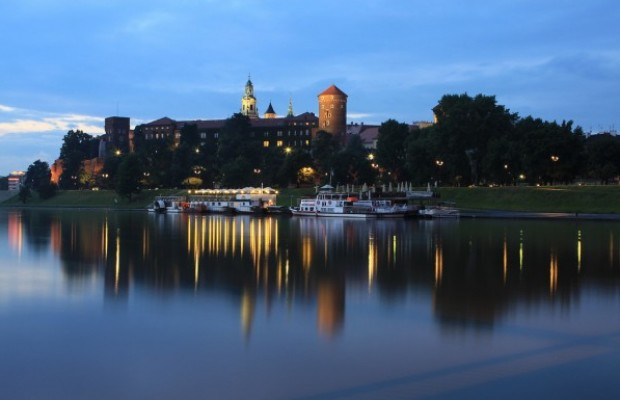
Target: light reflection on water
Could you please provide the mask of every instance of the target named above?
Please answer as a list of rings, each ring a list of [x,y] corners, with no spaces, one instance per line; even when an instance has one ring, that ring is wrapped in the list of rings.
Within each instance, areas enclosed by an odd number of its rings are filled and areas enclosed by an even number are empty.
[[[576,221],[460,220],[449,221],[363,220],[207,215],[152,215],[136,212],[0,210],[0,267],[0,337],[5,344],[0,363],[0,376],[7,377],[4,390],[14,398],[139,398],[405,398],[479,398],[480,394],[510,398],[556,394],[553,388],[601,385],[618,394],[620,385],[610,377],[609,365],[620,365],[620,244],[620,225],[612,222]],[[581,371],[581,378],[564,379],[563,370]],[[78,365],[80,382],[72,375]]]

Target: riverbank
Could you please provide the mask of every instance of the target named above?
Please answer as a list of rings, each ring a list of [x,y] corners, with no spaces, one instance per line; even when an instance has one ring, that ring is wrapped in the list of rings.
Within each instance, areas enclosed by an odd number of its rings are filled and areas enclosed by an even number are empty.
[[[620,214],[620,185],[598,186],[575,186],[525,187],[469,187],[465,188],[441,187],[437,189],[438,201],[452,202],[462,211],[462,215],[476,216],[491,215],[498,217],[502,216],[527,218],[529,213],[559,217],[577,217]],[[53,198],[45,200],[38,199],[35,194],[23,205],[16,195],[0,203],[2,207],[70,208],[95,208],[127,210],[136,209],[144,209],[159,195],[180,195],[188,193],[184,190],[144,190],[133,198],[131,202],[118,196],[114,191],[101,190],[99,191],[78,190],[74,191],[60,191]],[[296,206],[300,198],[314,194],[314,188],[288,188],[279,190],[278,205],[285,206]]]

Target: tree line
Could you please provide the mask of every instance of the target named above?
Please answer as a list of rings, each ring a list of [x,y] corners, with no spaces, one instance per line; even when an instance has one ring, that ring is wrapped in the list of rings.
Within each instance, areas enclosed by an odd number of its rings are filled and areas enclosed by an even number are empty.
[[[115,190],[129,199],[143,188],[218,187],[313,185],[329,182],[333,184],[383,184],[408,181],[421,186],[432,184],[455,185],[499,185],[571,183],[580,178],[607,184],[620,175],[620,138],[610,134],[585,135],[581,127],[573,127],[572,121],[550,122],[529,116],[522,118],[497,102],[494,96],[444,95],[433,110],[436,118],[435,123],[425,128],[411,127],[407,124],[390,119],[380,125],[376,149],[367,149],[358,135],[334,136],[324,131],[316,132],[309,149],[273,147],[263,148],[261,138],[253,134],[248,116],[236,114],[227,119],[217,138],[202,138],[196,125],[184,125],[178,142],[172,137],[148,141],[138,134],[134,140],[135,152],[113,152],[107,155],[102,170],[95,174],[84,167],[84,161],[98,157],[99,139],[81,131],[71,130],[64,136],[59,158],[64,169],[58,184],[59,189],[76,189],[98,187]],[[50,169],[48,164],[37,159],[28,169],[23,190],[36,190],[42,198],[52,196],[57,188],[50,181]]]

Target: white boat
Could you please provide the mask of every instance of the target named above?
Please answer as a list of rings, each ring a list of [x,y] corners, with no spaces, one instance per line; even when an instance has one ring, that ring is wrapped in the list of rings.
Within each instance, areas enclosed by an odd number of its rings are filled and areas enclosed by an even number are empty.
[[[190,204],[190,209],[196,212],[225,213],[256,214],[261,214],[266,212],[269,206],[274,206],[276,202],[277,191],[271,188],[262,188],[246,187],[241,189],[206,189],[193,191],[189,194]]]
[[[408,208],[406,204],[397,204],[389,199],[373,199],[370,192],[357,194],[341,192],[335,193],[330,186],[323,186],[315,198],[307,198],[301,199],[298,207],[291,208],[292,215],[297,216],[329,217],[362,218],[396,218],[403,217],[408,213]]]

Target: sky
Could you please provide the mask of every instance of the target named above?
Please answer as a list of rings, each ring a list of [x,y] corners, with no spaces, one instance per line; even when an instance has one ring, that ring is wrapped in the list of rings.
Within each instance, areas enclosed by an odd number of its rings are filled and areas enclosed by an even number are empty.
[[[349,1],[317,0],[1,0],[0,11],[0,177],[26,168],[37,159],[51,163],[58,157],[63,137],[69,129],[80,129],[95,136],[103,133],[104,117],[117,115],[131,117],[131,127],[166,116],[175,119],[224,119],[239,111],[246,81],[250,75],[261,114],[271,102],[277,114],[285,115],[291,98],[295,114],[317,111],[317,95],[333,83],[348,94],[348,122],[379,124],[389,119],[407,123],[432,120],[432,109],[445,94],[495,95],[497,102],[522,117],[531,116],[549,121],[571,120],[587,132],[616,131],[620,123],[620,2],[616,0],[353,0]]]

